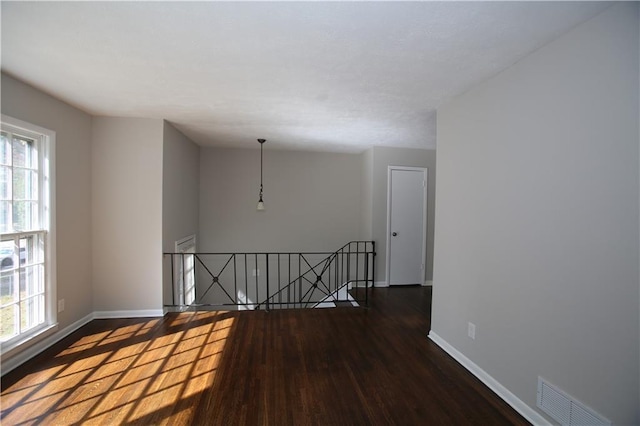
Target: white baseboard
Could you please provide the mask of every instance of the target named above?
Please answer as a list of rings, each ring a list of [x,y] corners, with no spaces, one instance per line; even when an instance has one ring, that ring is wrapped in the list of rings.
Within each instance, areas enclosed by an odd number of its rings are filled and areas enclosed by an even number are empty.
[[[429,338],[487,386],[502,399],[527,420],[535,425],[551,425],[551,423],[521,400],[486,372],[464,355],[431,330],[428,335]]]
[[[156,317],[160,317],[164,316],[164,309],[150,309],[148,310],[131,310],[109,311],[98,311],[94,312],[94,319],[103,319],[126,318],[133,318]]]
[[[386,282],[382,281],[377,281],[379,282],[374,282],[373,287],[388,287],[388,285]],[[361,282],[356,284],[355,284],[352,286],[359,288],[365,288],[365,284]],[[371,287],[372,286],[368,287],[371,288]]]
[[[108,311],[96,311],[84,317],[61,330],[22,350],[15,355],[6,360],[2,359],[1,364],[1,374],[4,375],[29,360],[88,323],[94,319],[134,318],[145,317],[163,317],[164,313],[163,309],[153,309],[149,310]]]
[[[374,287],[389,287],[389,284],[385,281],[379,281],[374,283]],[[421,285],[424,286],[432,286],[433,282],[434,281],[426,281]],[[400,287],[402,286],[401,284]]]
[[[61,330],[21,351],[7,360],[2,360],[1,366],[2,374],[3,375],[9,372],[42,352],[64,338],[88,323],[94,319],[94,314],[91,313]]]

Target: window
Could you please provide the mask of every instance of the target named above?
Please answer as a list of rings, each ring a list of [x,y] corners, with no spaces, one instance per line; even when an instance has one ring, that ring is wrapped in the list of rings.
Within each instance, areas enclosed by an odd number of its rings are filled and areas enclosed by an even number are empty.
[[[55,133],[2,115],[0,147],[0,341],[3,353],[55,325],[55,277],[52,272],[54,243],[53,239],[52,172],[53,163],[52,156]]]

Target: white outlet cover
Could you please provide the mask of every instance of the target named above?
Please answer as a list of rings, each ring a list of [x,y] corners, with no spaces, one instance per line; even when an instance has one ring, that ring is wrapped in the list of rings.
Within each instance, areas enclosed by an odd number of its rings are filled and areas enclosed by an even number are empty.
[[[476,325],[470,322],[468,324],[468,337],[472,338],[470,339],[475,339],[475,337]]]

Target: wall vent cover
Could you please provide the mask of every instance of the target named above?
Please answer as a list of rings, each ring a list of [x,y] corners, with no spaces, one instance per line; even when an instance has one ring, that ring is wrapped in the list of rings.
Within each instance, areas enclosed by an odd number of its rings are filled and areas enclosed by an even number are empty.
[[[611,422],[576,400],[572,397],[546,381],[540,377],[538,379],[537,406],[547,414],[562,425],[577,426],[611,426]]]

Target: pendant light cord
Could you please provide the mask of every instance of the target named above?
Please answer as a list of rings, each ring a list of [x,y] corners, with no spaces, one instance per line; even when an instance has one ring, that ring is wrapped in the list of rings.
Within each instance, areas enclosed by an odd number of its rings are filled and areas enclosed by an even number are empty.
[[[257,139],[260,144],[260,151],[261,149],[260,156],[260,174],[261,172],[260,179],[260,188],[259,201],[262,202],[263,190],[263,145],[266,140],[264,139]]]

